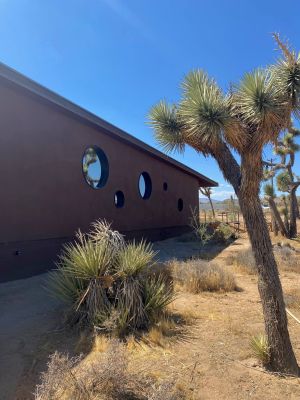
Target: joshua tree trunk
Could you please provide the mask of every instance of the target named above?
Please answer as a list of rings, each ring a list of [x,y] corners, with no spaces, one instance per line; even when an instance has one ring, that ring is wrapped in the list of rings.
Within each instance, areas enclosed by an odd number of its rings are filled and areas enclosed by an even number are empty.
[[[268,201],[275,223],[279,228],[279,230],[282,236],[286,237],[290,236],[288,234],[288,232],[283,222],[281,217],[274,200],[271,196],[268,196]]]
[[[275,236],[278,236],[279,228],[278,230],[278,225],[277,223],[273,212],[271,212],[271,219],[272,231],[273,231]]]
[[[289,234],[291,238],[298,236],[297,235],[297,208],[298,204],[297,203],[297,199],[296,194],[297,186],[296,186],[292,188],[290,194],[290,215]]]
[[[213,218],[215,221],[215,212],[211,198],[210,194],[208,197],[208,198],[212,212]]]
[[[241,173],[242,177],[239,196],[240,205],[245,221],[257,266],[258,272],[258,287],[263,309],[266,333],[270,351],[270,366],[273,370],[298,375],[299,370],[295,356],[292,347],[287,326],[287,319],[281,284],[266,221],[263,212],[259,196],[259,191],[262,174],[262,168],[256,168],[262,165],[260,155],[247,154],[242,156],[242,162]]]
[[[270,350],[270,368],[275,371],[298,375],[299,370],[295,356],[292,347],[287,326],[287,319],[281,283],[279,277],[277,265],[274,257],[272,245],[266,221],[263,212],[259,196],[260,183],[262,178],[262,162],[259,150],[253,154],[242,155],[242,164],[241,169],[232,155],[227,145],[222,142],[217,148],[212,151],[212,155],[217,161],[225,179],[231,183],[239,200],[240,207],[244,218],[257,265],[258,273],[258,287],[262,305],[265,324],[265,329]]]

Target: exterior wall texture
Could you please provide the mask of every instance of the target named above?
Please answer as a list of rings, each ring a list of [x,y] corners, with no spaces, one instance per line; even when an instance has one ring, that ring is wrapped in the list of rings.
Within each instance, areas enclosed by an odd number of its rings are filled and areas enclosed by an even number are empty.
[[[26,276],[47,269],[57,253],[62,243],[73,237],[75,231],[79,228],[86,231],[93,220],[103,218],[112,223],[114,229],[136,236],[154,237],[163,229],[168,233],[186,230],[189,222],[190,208],[198,207],[198,195],[199,179],[146,152],[66,110],[4,79],[0,79],[0,119],[1,123],[0,146],[1,193],[0,200],[1,227],[0,232],[0,280]],[[82,169],[82,160],[85,149],[92,145],[99,146],[106,154],[109,164],[109,177],[105,187],[96,190],[89,186],[85,180]],[[152,181],[152,193],[149,199],[141,199],[138,187],[139,176],[144,171],[148,172]],[[113,196],[118,189],[126,195],[124,207],[116,209]],[[178,212],[177,203],[180,197],[183,201],[183,210]],[[167,191],[162,190],[164,181],[169,185]]]

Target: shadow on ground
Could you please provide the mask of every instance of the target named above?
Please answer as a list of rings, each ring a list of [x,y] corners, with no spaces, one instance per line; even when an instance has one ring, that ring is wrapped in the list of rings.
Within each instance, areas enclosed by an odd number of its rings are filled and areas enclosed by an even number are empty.
[[[51,298],[44,289],[47,273],[30,278],[0,284],[0,324],[1,328],[0,339],[0,391],[2,400],[27,400],[32,399],[35,386],[39,380],[40,373],[46,369],[46,365],[50,354],[57,350],[72,355],[89,352],[92,342],[90,334],[81,335],[74,330],[67,330],[62,328],[63,310],[63,305]],[[213,259],[227,246],[213,243],[203,247],[189,235],[184,236],[154,243],[154,250],[158,251],[157,257],[158,261],[163,262],[173,259],[185,260],[191,258]]]

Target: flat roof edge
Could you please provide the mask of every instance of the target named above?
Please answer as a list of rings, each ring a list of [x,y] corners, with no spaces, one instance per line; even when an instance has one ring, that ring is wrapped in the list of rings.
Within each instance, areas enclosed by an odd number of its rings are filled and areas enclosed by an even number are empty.
[[[40,97],[41,97],[74,114],[85,120],[86,120],[111,133],[119,139],[131,144],[154,157],[158,158],[190,175],[191,175],[197,178],[199,182],[199,186],[205,182],[205,186],[217,187],[218,183],[187,166],[170,157],[119,128],[112,124],[106,121],[89,111],[47,88],[22,74],[1,62],[0,63],[0,76],[26,89]]]

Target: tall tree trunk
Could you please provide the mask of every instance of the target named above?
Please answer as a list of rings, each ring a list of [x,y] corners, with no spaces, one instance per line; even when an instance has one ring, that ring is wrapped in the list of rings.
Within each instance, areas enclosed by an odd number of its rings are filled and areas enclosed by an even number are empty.
[[[287,319],[281,284],[266,221],[265,221],[260,201],[259,194],[260,183],[262,178],[262,167],[261,152],[258,151],[253,158],[242,156],[242,170],[240,168],[228,147],[223,141],[210,152],[216,160],[222,172],[225,179],[232,185],[239,200],[240,206],[248,231],[258,270],[258,288],[262,303],[265,325],[265,329],[270,349],[270,366],[273,370],[298,375],[299,370],[295,356],[292,347],[287,326]]]
[[[255,258],[258,271],[258,288],[262,304],[265,324],[265,328],[270,352],[270,368],[276,371],[299,375],[299,370],[295,356],[292,347],[287,326],[287,319],[281,284],[266,221],[263,212],[259,196],[259,192],[262,175],[262,166],[260,153],[242,155],[241,174],[242,175],[239,199],[241,208],[245,221]]]
[[[212,212],[213,218],[215,222],[216,217],[215,219],[215,212],[211,198],[210,194],[208,197],[208,198]]]
[[[279,230],[279,229],[273,212],[271,212],[271,219],[272,231],[277,238]]]
[[[281,217],[275,202],[273,198],[270,196],[267,197],[267,198],[273,216],[279,228],[279,230],[282,236],[287,237],[289,236],[288,232],[285,225],[284,224]]]
[[[286,229],[286,230],[288,233],[290,229],[289,226],[289,220],[288,218],[289,214],[289,210],[288,206],[285,195],[283,198],[284,208],[283,217],[284,215],[284,222]]]
[[[289,230],[289,234],[291,238],[297,237],[297,201],[296,194],[297,186],[291,189],[290,196],[290,219]]]

